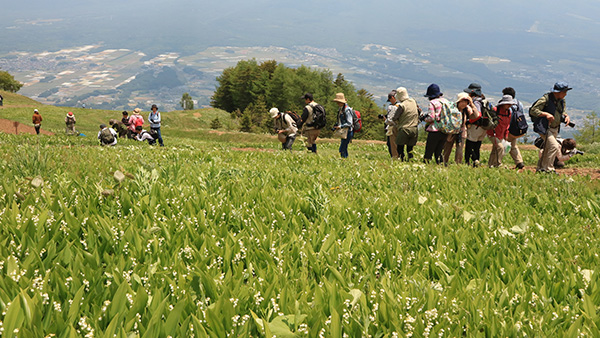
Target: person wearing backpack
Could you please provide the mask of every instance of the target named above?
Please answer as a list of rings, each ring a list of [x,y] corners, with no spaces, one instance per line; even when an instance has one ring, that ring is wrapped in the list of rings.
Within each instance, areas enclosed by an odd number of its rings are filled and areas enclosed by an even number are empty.
[[[34,109],[34,112],[32,118],[32,122],[36,131],[36,134],[39,135],[40,133],[41,123],[43,119],[41,115],[38,110],[39,109]]]
[[[282,113],[275,107],[270,109],[269,113],[274,120],[274,128],[279,140],[282,144],[282,150],[292,150],[292,146],[296,138],[296,134],[298,130],[296,122],[293,118],[289,113]]]
[[[488,161],[488,165],[490,168],[502,166],[502,160],[505,154],[505,150],[508,145],[507,139],[511,116],[511,107],[517,102],[509,95],[503,95],[495,108],[499,119],[497,126],[493,129],[486,132],[492,144],[492,150]]]
[[[333,101],[336,102],[339,108],[338,113],[338,117],[337,122],[332,129],[346,135],[341,137],[341,141],[339,149],[339,152],[342,158],[348,158],[348,146],[351,141],[354,134],[353,129],[353,114],[352,109],[347,104],[344,93],[337,93]]]
[[[75,129],[76,119],[73,113],[72,112],[68,112],[65,118],[66,132],[67,135],[74,135],[78,134]]]
[[[415,100],[409,96],[407,89],[403,87],[399,87],[395,91],[394,101],[397,101],[396,105],[396,109],[389,113],[386,123],[397,130],[395,144],[398,144],[398,153],[401,160],[410,160],[414,157],[413,153],[413,149],[417,142],[418,136],[418,128],[420,109]],[[406,158],[404,152],[404,148],[406,145]]]
[[[429,163],[434,155],[436,163],[439,164],[443,162],[442,153],[446,140],[447,134],[443,133],[436,124],[435,122],[439,122],[441,118],[441,112],[443,104],[448,103],[448,100],[443,97],[443,94],[437,84],[431,84],[427,89],[425,96],[429,99],[429,105],[428,114],[426,115],[424,120],[426,124],[425,129],[428,133],[425,149],[424,160],[425,163]]]
[[[144,130],[142,126],[137,126],[135,130],[136,130],[136,134],[135,139],[138,141],[147,141],[149,145],[155,145],[156,141],[154,136],[149,132],[145,130]]]
[[[151,105],[151,112],[148,117],[148,119],[150,123],[150,127],[153,132],[157,135],[157,139],[159,143],[159,144],[162,148],[164,146],[162,137],[161,132],[161,115],[156,104]]]
[[[523,105],[520,101],[516,99],[516,91],[511,87],[507,87],[502,90],[503,95],[510,95],[516,102],[511,108],[511,119],[509,127],[509,133],[506,140],[511,144],[510,154],[516,166],[515,169],[519,170],[524,168],[524,164],[517,140],[524,135],[526,135],[528,128],[527,122],[525,118]]]
[[[300,125],[297,127],[302,130],[302,134],[306,137],[306,145],[309,152],[317,153],[317,147],[316,142],[321,130],[325,125],[325,112],[322,106],[314,101],[312,93],[305,93],[301,98],[305,100],[305,106],[301,118]]]
[[[565,98],[568,92],[571,88],[564,81],[555,83],[552,91],[545,94],[533,104],[529,111],[529,113],[534,125],[534,129],[544,141],[544,149],[542,155],[538,161],[536,171],[539,172],[555,172],[554,161],[560,150],[560,146],[557,141],[561,120],[568,124],[570,123],[570,118],[565,111]]]
[[[115,146],[117,143],[117,139],[118,135],[116,131],[112,128],[108,127],[104,124],[100,124],[100,130],[98,133],[98,137],[97,137],[99,141],[101,146]]]
[[[129,129],[134,133],[132,134],[137,134],[136,128],[143,125],[144,124],[144,120],[142,115],[141,114],[141,109],[139,108],[135,108],[132,115],[129,119],[129,124],[130,122]]]
[[[396,94],[396,90],[392,90],[388,95],[387,103],[388,102],[390,103],[387,108],[387,114],[385,115],[380,114],[377,118],[384,120],[384,124],[386,135],[386,144],[388,148],[388,151],[392,159],[399,159],[399,147],[396,143],[397,129],[394,122],[390,120],[390,116],[394,116],[397,109],[399,105],[395,96]]]
[[[467,134],[467,139],[465,143],[465,159],[466,165],[472,163],[473,166],[478,167],[480,163],[480,147],[487,134],[483,126],[483,110],[488,104],[487,100],[482,92],[481,86],[476,83],[471,83],[463,92],[467,93],[470,96],[473,106],[468,105],[479,113],[472,118],[470,116],[466,122]]]

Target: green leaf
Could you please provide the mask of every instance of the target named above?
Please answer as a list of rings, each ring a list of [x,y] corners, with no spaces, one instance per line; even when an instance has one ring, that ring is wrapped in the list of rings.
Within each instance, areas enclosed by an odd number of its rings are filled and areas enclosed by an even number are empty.
[[[4,331],[3,338],[7,333],[11,335],[14,329],[21,327],[24,321],[25,317],[22,312],[21,300],[21,296],[17,295],[12,301],[10,307],[9,305],[5,318],[4,316],[3,325]]]
[[[85,285],[82,285],[78,290],[76,293],[70,306],[67,318],[69,324],[74,325],[75,325],[80,316],[79,310],[80,308],[80,304],[82,300],[85,289]]]
[[[172,336],[174,335],[180,321],[182,313],[186,305],[186,300],[184,299],[178,302],[168,316],[166,322],[164,326],[165,333]]]

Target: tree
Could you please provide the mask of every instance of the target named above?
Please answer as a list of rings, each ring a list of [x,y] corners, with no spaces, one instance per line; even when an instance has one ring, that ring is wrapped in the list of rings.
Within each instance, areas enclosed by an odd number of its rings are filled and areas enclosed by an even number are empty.
[[[211,126],[210,124],[211,129],[218,129],[222,128],[222,124],[219,119],[218,117],[214,117],[216,118],[211,121]]]
[[[0,71],[0,89],[3,90],[10,92],[16,93],[17,92],[22,88],[23,84],[18,81],[16,81],[12,75],[5,71]]]
[[[576,138],[578,143],[594,143],[600,139],[600,135],[598,135],[600,132],[600,118],[599,114],[594,111],[585,116],[583,124],[575,133]]]
[[[180,103],[181,107],[185,110],[193,110],[194,108],[194,103],[190,94],[186,92],[186,93],[183,94]]]

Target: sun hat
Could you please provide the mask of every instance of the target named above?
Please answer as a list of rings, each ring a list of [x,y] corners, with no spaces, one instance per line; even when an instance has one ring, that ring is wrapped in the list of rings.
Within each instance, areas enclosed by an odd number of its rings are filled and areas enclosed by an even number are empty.
[[[73,113],[72,112],[68,112],[67,115],[72,116],[73,116]]]
[[[553,92],[557,93],[560,92],[565,92],[570,90],[573,88],[570,88],[566,82],[558,82],[556,83],[555,83],[553,88]]]
[[[503,95],[501,99],[499,101],[497,105],[499,106],[502,105],[512,105],[516,104],[516,102],[511,95]]]
[[[151,110],[155,108],[158,109],[157,105],[156,104],[152,104],[151,109]]]
[[[434,99],[444,94],[442,93],[441,92],[439,86],[436,84],[432,84],[428,86],[426,94],[424,96],[429,98],[430,99]]]
[[[392,90],[389,94],[388,92],[388,97],[387,102],[391,102],[391,98],[394,97],[395,97],[396,93],[396,90]]]
[[[274,107],[269,110],[269,112],[272,118],[276,118],[279,114],[280,113],[278,109]]]
[[[396,96],[395,96],[398,101],[402,102],[408,99],[409,97],[407,90],[405,87],[400,87],[396,89]]]
[[[457,94],[457,99],[456,101],[457,103],[463,100],[468,100],[470,98],[469,94],[465,92],[462,92]]]
[[[482,96],[483,95],[482,92],[481,85],[477,83],[472,83],[467,87],[469,88],[464,89],[464,92],[470,94],[474,94],[478,96]]]
[[[333,101],[336,102],[345,103],[343,104],[347,103],[344,93],[337,93],[336,96]]]
[[[38,109],[34,109],[34,112],[38,112]]]
[[[141,111],[141,109],[139,108],[135,108],[133,111],[134,114],[139,114]]]

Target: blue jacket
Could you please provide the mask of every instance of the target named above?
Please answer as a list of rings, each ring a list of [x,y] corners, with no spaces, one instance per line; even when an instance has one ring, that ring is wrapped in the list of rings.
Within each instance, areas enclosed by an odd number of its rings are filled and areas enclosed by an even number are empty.
[[[346,104],[345,103],[344,107],[339,109],[338,114],[338,120],[337,125],[341,128],[348,128],[353,131],[353,119],[352,108],[351,108]]]

